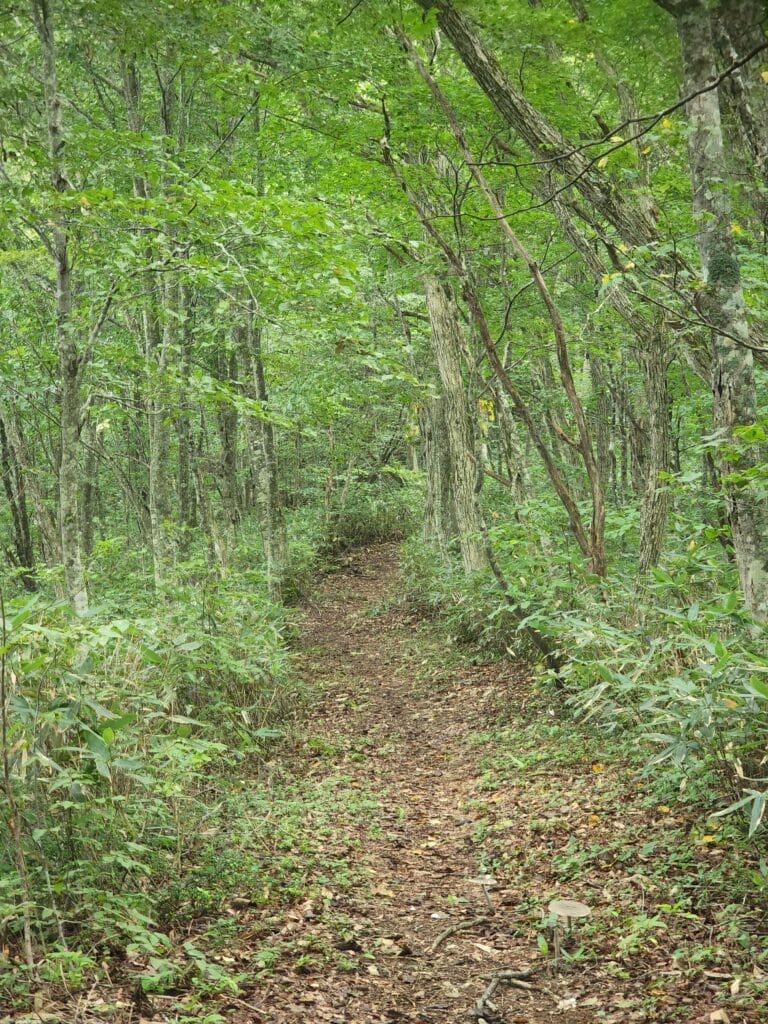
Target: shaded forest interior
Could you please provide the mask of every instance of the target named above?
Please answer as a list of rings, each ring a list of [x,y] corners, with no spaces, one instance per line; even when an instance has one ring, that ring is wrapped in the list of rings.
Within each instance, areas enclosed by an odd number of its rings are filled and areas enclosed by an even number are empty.
[[[749,1022],[767,1019],[768,583],[768,14],[761,0],[303,0],[11,1],[0,13],[0,746],[0,1021],[263,1021],[397,1022],[600,1020]],[[551,909],[575,899],[578,919]]]

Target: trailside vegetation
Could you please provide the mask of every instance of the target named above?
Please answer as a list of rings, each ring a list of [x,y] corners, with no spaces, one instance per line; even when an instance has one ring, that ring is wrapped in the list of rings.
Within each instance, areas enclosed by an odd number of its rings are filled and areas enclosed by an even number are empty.
[[[313,695],[292,662],[299,612],[317,578],[364,544],[403,541],[404,599],[470,657],[528,663],[536,674],[537,704],[586,733],[595,727],[710,828],[743,866],[736,897],[767,913],[768,651],[768,253],[768,37],[760,0],[404,0],[398,3],[344,0],[170,0],[166,3],[28,0],[0,13],[0,1009],[28,1009],[43,992],[73,997],[117,971],[140,1012],[142,994],[187,993],[174,1019],[219,1019],[205,1001],[242,992],[254,975],[229,971],[213,953],[235,940],[236,926],[222,909],[234,894],[275,911],[300,898],[305,873],[325,855],[304,818],[308,807],[331,829],[333,814],[307,783],[277,768]],[[343,814],[369,813],[363,793]],[[765,966],[766,949],[749,943],[749,955]]]

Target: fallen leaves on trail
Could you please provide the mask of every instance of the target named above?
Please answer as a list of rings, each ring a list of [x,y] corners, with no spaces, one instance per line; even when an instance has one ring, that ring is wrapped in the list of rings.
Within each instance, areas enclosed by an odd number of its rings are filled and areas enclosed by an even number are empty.
[[[386,545],[353,554],[347,571],[327,577],[304,618],[297,662],[305,677],[321,693],[309,719],[312,733],[296,750],[292,770],[319,783],[333,773],[349,793],[376,795],[379,810],[341,822],[327,843],[350,860],[349,878],[308,876],[295,906],[269,909],[280,921],[271,938],[280,942],[280,956],[255,988],[230,1005],[226,1018],[238,1024],[293,1024],[467,1024],[490,977],[505,971],[531,972],[531,990],[500,986],[493,995],[493,1020],[501,1024],[578,1024],[681,1020],[746,1024],[761,1019],[742,998],[745,986],[760,987],[764,979],[744,973],[734,989],[734,971],[714,978],[712,967],[730,968],[733,950],[722,945],[692,966],[675,958],[690,937],[714,935],[712,920],[676,911],[671,878],[653,874],[670,834],[685,836],[687,824],[668,804],[646,806],[643,787],[631,768],[609,758],[605,749],[579,749],[579,728],[570,728],[573,749],[519,746],[519,730],[551,717],[529,686],[527,668],[507,663],[468,665],[413,613],[390,600],[397,595],[395,548]],[[588,904],[595,913],[563,935],[564,957],[555,972],[544,914],[551,899],[566,895]],[[692,856],[708,860],[716,842],[706,834],[688,845]],[[500,717],[509,724],[509,753],[505,753]]]

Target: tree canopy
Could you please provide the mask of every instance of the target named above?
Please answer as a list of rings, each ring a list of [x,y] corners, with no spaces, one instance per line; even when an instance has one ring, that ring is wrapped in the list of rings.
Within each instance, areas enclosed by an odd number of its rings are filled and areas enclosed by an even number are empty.
[[[3,773],[0,932],[10,957],[0,972],[14,1006],[64,958],[75,990],[111,950],[163,958],[157,908],[136,879],[184,879],[184,838],[214,813],[204,780],[234,763],[256,778],[284,740],[301,694],[290,653],[297,612],[317,577],[356,546],[402,540],[405,600],[442,620],[447,636],[480,656],[530,663],[550,705],[600,726],[653,756],[663,780],[705,779],[700,813],[726,815],[735,849],[765,850],[768,583],[767,355],[768,43],[760,0],[299,0],[28,1],[0,11],[0,415]],[[768,879],[759,859],[752,882],[765,893]]]

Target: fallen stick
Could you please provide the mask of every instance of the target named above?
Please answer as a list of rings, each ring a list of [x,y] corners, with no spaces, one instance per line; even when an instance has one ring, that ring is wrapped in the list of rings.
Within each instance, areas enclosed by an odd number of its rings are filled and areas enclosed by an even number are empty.
[[[454,934],[460,931],[467,930],[479,925],[486,923],[490,918],[486,915],[459,922],[449,927],[437,936],[430,947],[430,952],[434,952],[441,944]]]
[[[479,1024],[489,1024],[488,1020],[485,1015],[491,1008],[490,1001],[499,985],[503,982],[510,986],[530,991],[534,990],[538,987],[525,980],[531,977],[532,971],[517,971],[505,970],[497,973],[492,976],[488,985],[475,1005],[474,1016]]]

